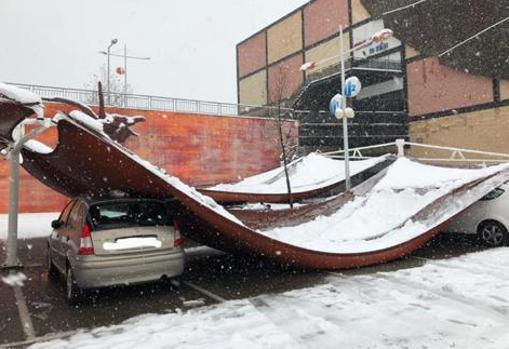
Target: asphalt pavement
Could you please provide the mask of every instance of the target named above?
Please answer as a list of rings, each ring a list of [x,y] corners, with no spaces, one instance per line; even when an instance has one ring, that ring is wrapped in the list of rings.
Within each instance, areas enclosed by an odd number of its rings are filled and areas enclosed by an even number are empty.
[[[26,322],[31,323],[35,337],[50,336],[61,333],[71,333],[80,329],[112,325],[138,315],[149,313],[184,312],[195,307],[213,304],[229,300],[253,297],[263,294],[276,293],[313,286],[325,282],[329,272],[310,270],[284,266],[269,260],[243,256],[221,255],[206,249],[193,253],[193,259],[188,262],[185,273],[179,278],[140,285],[100,289],[91,292],[81,304],[74,306],[68,305],[65,299],[64,279],[60,278],[49,278],[46,269],[46,239],[39,238],[19,241],[19,255],[24,267],[21,271],[28,277],[20,289],[23,300],[15,297],[15,289],[0,282],[0,347],[17,345],[21,346],[35,339],[26,332]],[[345,276],[416,267],[424,264],[429,259],[443,259],[482,249],[472,238],[462,235],[442,234],[415,253],[397,261],[381,265],[338,272]],[[29,319],[25,319],[19,305],[24,301],[28,309]],[[5,243],[0,240],[0,262],[5,259]],[[6,276],[7,272],[1,271],[0,276]]]

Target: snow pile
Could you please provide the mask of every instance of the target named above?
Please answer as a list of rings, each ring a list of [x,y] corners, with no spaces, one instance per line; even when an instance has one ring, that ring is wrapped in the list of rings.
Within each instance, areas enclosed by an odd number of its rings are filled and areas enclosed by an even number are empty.
[[[30,108],[36,113],[38,117],[44,117],[43,112],[43,106],[41,97],[27,90],[3,83],[0,82],[0,97],[4,97],[13,101],[15,101],[26,105]]]
[[[290,181],[293,193],[297,193],[312,190],[320,187],[324,187],[345,180],[344,161],[332,159],[317,153],[311,153],[306,156],[293,162],[288,165]],[[247,193],[287,193],[286,180],[284,173],[284,168],[280,167],[261,174],[246,178],[240,182],[233,184],[220,184],[206,189],[212,190]],[[352,176],[365,170],[385,160],[387,156],[380,157],[366,160],[350,161],[350,173]]]
[[[439,223],[444,216],[453,214],[457,210],[463,210],[462,203],[452,202],[443,205],[441,215],[430,217],[425,221],[414,222],[409,219],[432,202],[464,184],[503,169],[509,168],[507,164],[479,170],[449,169],[417,163],[405,158],[400,158],[389,167],[385,176],[365,195],[357,197],[330,216],[318,216],[314,220],[297,226],[276,228],[259,233],[283,242],[311,250],[334,253],[358,253],[384,249],[412,239]],[[487,188],[479,188],[466,194],[473,198],[471,204],[484,195],[481,191]]]
[[[52,231],[51,222],[59,217],[60,213],[58,212],[52,212],[50,213],[24,213],[20,215],[18,225],[18,238],[23,239],[41,237],[48,237]],[[7,230],[6,230],[8,219],[8,214],[0,214],[0,240],[4,240],[7,239]]]
[[[431,261],[421,267],[390,272],[350,276],[338,274],[324,277],[322,285],[276,294],[261,295],[254,298],[226,302],[218,305],[194,309],[184,313],[180,312],[160,315],[150,314],[135,317],[117,325],[81,331],[68,338],[32,345],[32,349],[75,349],[96,348],[113,349],[144,348],[151,349],[174,348],[208,348],[212,349],[247,348],[378,348],[507,348],[509,333],[507,329],[507,317],[509,306],[509,248],[501,248],[441,261]]]

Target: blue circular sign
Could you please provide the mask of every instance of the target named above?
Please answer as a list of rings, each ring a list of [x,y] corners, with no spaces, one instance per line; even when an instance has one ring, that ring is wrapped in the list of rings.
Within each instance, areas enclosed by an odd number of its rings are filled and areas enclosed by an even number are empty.
[[[329,110],[333,116],[334,114],[335,116],[336,111],[342,109],[342,98],[341,94],[336,94],[335,96],[331,98],[329,105]]]
[[[343,90],[343,94],[347,97],[353,97],[357,96],[360,91],[362,86],[360,81],[357,77],[353,76],[346,80],[344,89]]]

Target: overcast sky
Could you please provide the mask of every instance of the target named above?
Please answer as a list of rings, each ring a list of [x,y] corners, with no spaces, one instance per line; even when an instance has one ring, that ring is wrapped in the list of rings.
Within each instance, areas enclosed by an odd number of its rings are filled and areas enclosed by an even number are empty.
[[[0,57],[0,81],[83,88],[106,62],[106,57],[96,52],[106,49],[111,38],[118,38],[120,43],[112,48],[112,52],[122,53],[123,43],[127,44],[128,54],[151,57],[151,61],[132,61],[128,63],[129,82],[135,93],[229,102],[236,102],[235,44],[306,2],[308,0],[181,0],[0,0],[0,36],[2,41]],[[122,59],[112,57],[112,67],[122,66]]]

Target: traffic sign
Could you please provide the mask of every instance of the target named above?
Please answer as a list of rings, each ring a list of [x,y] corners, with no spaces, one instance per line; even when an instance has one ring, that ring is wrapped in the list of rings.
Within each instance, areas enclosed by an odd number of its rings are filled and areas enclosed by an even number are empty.
[[[333,116],[334,115],[336,114],[336,111],[338,111],[342,109],[342,98],[341,94],[337,94],[331,98],[329,105],[329,110]]]
[[[343,90],[343,94],[347,97],[353,97],[357,96],[360,91],[362,87],[360,80],[357,77],[353,76],[346,80],[345,85]]]

